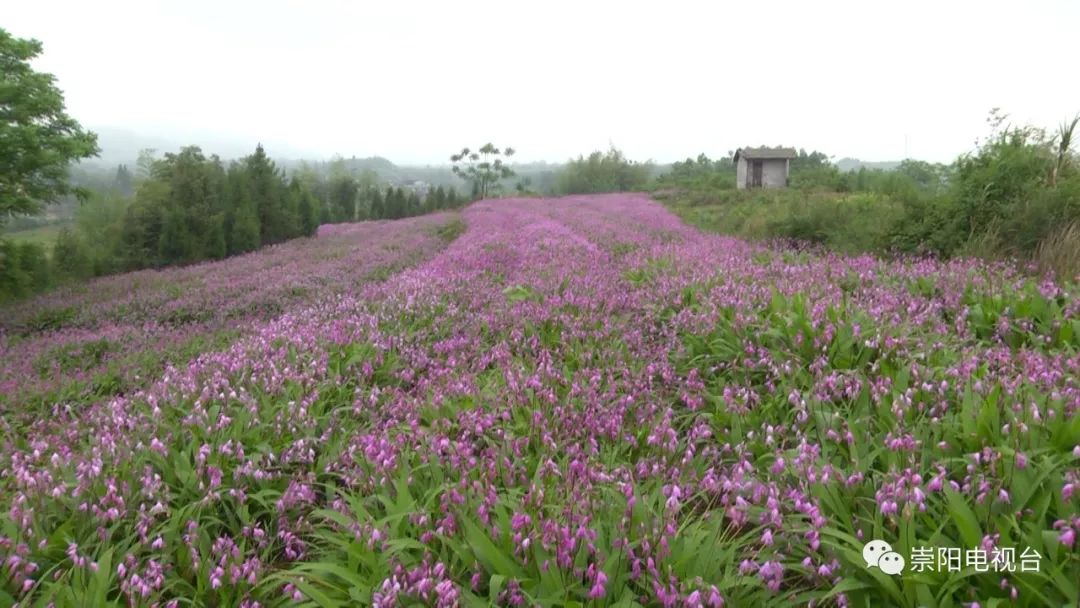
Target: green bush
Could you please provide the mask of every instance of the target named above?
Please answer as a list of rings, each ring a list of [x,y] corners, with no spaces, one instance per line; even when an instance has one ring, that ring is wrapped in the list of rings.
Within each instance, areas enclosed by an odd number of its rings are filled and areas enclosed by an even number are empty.
[[[6,240],[0,240],[0,301],[23,297],[47,289],[53,283],[53,274],[50,262],[44,248],[39,244],[31,242],[16,243]]]
[[[557,191],[562,194],[575,194],[630,191],[644,190],[648,184],[653,170],[651,163],[638,163],[627,160],[619,150],[612,148],[606,153],[594,152],[588,156],[569,161],[557,179]]]
[[[1062,125],[1053,136],[1033,127],[1011,127],[998,131],[1005,118],[996,114],[990,118],[995,131],[978,149],[957,159],[950,167],[906,159],[895,170],[867,169],[842,173],[822,153],[801,151],[791,162],[788,190],[734,190],[734,168],[729,161],[709,161],[705,155],[672,165],[671,171],[656,180],[652,191],[685,219],[701,228],[751,238],[793,239],[846,252],[887,252],[951,256],[1006,257],[1035,261],[1037,266],[1067,280],[1075,277],[1074,236],[1066,236],[1061,229],[1080,223],[1080,164],[1071,149],[1072,132],[1080,120]]]

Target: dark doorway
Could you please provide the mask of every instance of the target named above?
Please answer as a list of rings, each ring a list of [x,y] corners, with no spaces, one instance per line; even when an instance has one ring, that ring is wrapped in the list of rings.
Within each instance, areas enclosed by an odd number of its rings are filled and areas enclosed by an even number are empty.
[[[752,170],[751,187],[762,187],[763,171],[763,162],[760,160],[754,160],[752,163]]]

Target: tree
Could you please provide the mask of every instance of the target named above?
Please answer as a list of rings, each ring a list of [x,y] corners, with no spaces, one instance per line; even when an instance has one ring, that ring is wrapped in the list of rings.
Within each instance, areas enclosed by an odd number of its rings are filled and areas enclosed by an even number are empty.
[[[407,197],[405,213],[405,217],[413,217],[419,215],[423,212],[419,195],[414,191],[410,191]]]
[[[16,38],[0,27],[0,124],[0,225],[12,214],[40,214],[44,204],[54,202],[66,194],[87,195],[84,190],[72,186],[68,180],[68,168],[73,161],[97,155],[98,149],[95,134],[85,131],[65,110],[63,94],[55,85],[55,76],[32,70],[29,62],[41,53],[42,45],[38,40]]]
[[[453,163],[452,171],[461,178],[471,183],[475,197],[481,199],[485,198],[494,193],[500,180],[511,178],[516,175],[510,167],[503,163],[502,157],[509,157],[514,155],[515,149],[508,147],[501,151],[488,142],[478,150],[474,152],[464,147],[460,153],[452,155],[450,159]]]
[[[298,219],[300,223],[299,234],[303,236],[314,236],[319,228],[319,207],[318,200],[313,193],[298,180],[294,178],[290,185],[290,194],[296,201]]]
[[[568,194],[630,191],[643,189],[648,181],[652,172],[652,163],[638,163],[627,160],[620,151],[613,147],[606,153],[595,151],[588,158],[582,157],[569,161],[559,176],[558,188],[561,193]]]
[[[218,213],[209,218],[207,229],[203,237],[202,250],[204,256],[211,259],[221,259],[227,256],[227,247],[224,224],[224,214]]]
[[[236,210],[231,236],[230,249],[231,254],[245,253],[257,249],[261,244],[259,218],[253,202],[248,201]]]
[[[56,242],[53,251],[53,260],[57,273],[67,279],[79,279],[89,277],[91,270],[91,261],[82,242],[72,230],[65,228],[58,233]]]
[[[329,198],[333,221],[338,222],[347,222],[355,220],[356,201],[359,190],[358,182],[351,176],[343,174],[333,177],[329,186]]]
[[[456,189],[457,188],[450,187],[445,193],[445,201],[444,208],[456,208],[461,205],[461,199]]]
[[[112,189],[121,196],[126,197],[132,196],[134,189],[134,180],[132,175],[126,165],[121,164],[118,167],[113,183]]]
[[[375,188],[371,195],[370,212],[371,219],[385,219],[386,215],[386,209],[383,197],[379,189]]]
[[[260,143],[253,155],[246,157],[245,162],[252,198],[255,203],[260,226],[261,244],[273,244],[286,240],[289,236],[289,227],[295,225],[294,219],[290,217],[284,194],[285,185],[274,163],[268,157]]]

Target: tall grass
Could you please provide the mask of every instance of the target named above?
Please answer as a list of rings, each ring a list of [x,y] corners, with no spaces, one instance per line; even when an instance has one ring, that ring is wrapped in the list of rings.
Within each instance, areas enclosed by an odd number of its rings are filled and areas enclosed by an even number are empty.
[[[1052,232],[1037,247],[1034,260],[1041,273],[1052,273],[1059,281],[1076,281],[1080,276],[1080,223],[1073,222]]]
[[[889,234],[904,213],[903,205],[887,196],[869,193],[837,193],[791,189],[764,191],[731,190],[657,193],[684,220],[704,230],[735,235],[752,239],[790,239],[823,246],[846,253],[883,252],[890,248]]]

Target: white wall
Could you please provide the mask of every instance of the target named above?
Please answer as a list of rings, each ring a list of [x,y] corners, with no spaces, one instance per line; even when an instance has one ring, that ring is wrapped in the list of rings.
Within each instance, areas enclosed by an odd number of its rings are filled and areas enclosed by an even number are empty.
[[[748,170],[746,158],[740,156],[737,162],[737,168],[736,185],[738,189],[745,189],[747,185]]]
[[[763,187],[770,188],[779,188],[786,187],[787,183],[787,171],[788,161],[785,159],[768,159],[763,161],[762,182]]]

